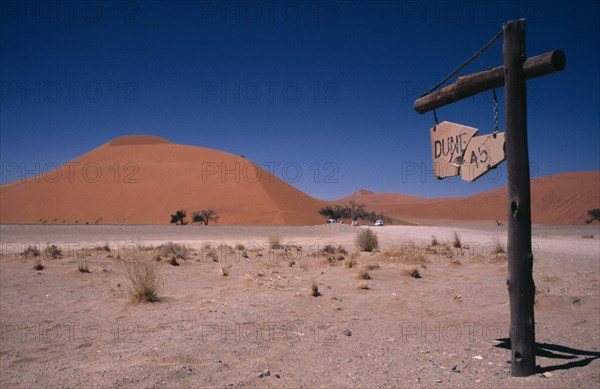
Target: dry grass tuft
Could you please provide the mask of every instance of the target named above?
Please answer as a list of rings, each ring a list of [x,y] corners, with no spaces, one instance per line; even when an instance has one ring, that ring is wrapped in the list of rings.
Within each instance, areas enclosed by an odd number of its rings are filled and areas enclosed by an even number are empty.
[[[45,250],[46,255],[51,257],[53,259],[57,259],[62,258],[62,250],[57,246],[53,244],[46,247]]]
[[[418,268],[414,267],[413,268],[407,269],[406,268],[405,273],[409,276],[417,279],[422,277],[419,272]]]
[[[309,290],[311,296],[316,297],[321,296],[321,293],[319,292],[319,288],[317,283],[313,282],[310,286]]]
[[[165,257],[174,256],[178,259],[184,259],[189,255],[190,250],[186,245],[170,242],[157,246],[158,253],[161,257]]]
[[[229,275],[232,268],[232,264],[223,264],[218,267],[219,271],[219,274],[224,277],[226,277]]]
[[[175,255],[172,255],[170,260],[169,263],[173,266],[179,266],[179,264]]]
[[[79,272],[84,273],[90,273],[90,271],[88,265],[85,261],[79,263],[78,268]]]
[[[456,232],[454,232],[453,235],[453,239],[452,246],[459,249],[462,248],[463,244],[462,243],[460,234],[459,234]]]
[[[439,244],[439,242],[436,236],[434,234],[431,239],[430,246],[433,247],[438,246]]]
[[[151,260],[149,254],[138,249],[129,249],[125,254],[126,274],[129,285],[128,292],[132,301],[137,302],[154,302],[159,301],[158,292],[160,285],[160,279],[157,267],[156,261]]]
[[[364,282],[361,282],[358,286],[359,289],[364,290],[369,290],[370,288],[369,284],[367,282],[363,281]]]
[[[344,262],[344,267],[347,268],[354,268],[357,264],[357,263],[356,259],[352,258],[346,258]]]
[[[19,254],[25,258],[30,256],[34,257],[38,257],[40,254],[40,252],[38,248],[34,246],[29,246]]]
[[[372,230],[367,228],[368,229],[364,229],[357,234],[355,241],[357,248],[362,251],[371,252],[375,251],[379,246],[377,235]]]
[[[372,278],[366,269],[362,269],[357,273],[357,277],[360,279],[368,280]]]
[[[40,271],[44,269],[45,266],[42,263],[40,258],[36,258],[34,262],[33,270],[34,269]]]
[[[371,270],[375,270],[380,268],[380,265],[376,263],[374,264],[368,264],[364,266],[365,269],[371,271]]]
[[[269,247],[273,250],[282,249],[283,247],[282,241],[281,237],[277,234],[273,234],[268,237]]]
[[[235,249],[239,251],[243,251],[245,249],[245,245],[241,243],[236,243],[235,248]]]
[[[504,247],[500,241],[500,239],[498,238],[495,243],[494,247],[492,251],[493,254],[502,254],[506,253]]]

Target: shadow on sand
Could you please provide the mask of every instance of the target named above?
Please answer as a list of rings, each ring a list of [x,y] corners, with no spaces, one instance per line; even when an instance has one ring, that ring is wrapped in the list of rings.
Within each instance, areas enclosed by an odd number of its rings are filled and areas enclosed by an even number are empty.
[[[572,361],[557,365],[549,366],[545,367],[537,366],[537,372],[540,373],[549,372],[559,370],[565,370],[577,367],[581,367],[589,365],[594,360],[600,358],[600,352],[596,351],[589,351],[571,348],[569,347],[555,344],[545,343],[540,343],[536,342],[536,356],[541,357],[568,360]],[[495,347],[511,350],[511,343],[509,338],[495,339],[500,342]]]

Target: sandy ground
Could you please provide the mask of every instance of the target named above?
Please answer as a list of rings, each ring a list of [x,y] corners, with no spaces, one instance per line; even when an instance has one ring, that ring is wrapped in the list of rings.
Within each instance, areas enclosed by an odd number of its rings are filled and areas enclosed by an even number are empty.
[[[307,227],[89,226],[0,226],[2,253],[0,264],[0,387],[129,387],[133,388],[194,387],[474,387],[600,387],[600,250],[598,226],[535,228],[533,238],[535,254],[534,277],[538,293],[535,307],[539,373],[526,379],[510,377],[510,353],[504,339],[508,336],[509,310],[506,286],[507,265],[505,255],[493,253],[498,241],[506,247],[506,227],[479,228],[388,226],[376,229],[381,246],[378,253],[355,252],[354,238],[359,228],[339,225]],[[173,267],[166,258],[154,263],[161,277],[160,302],[133,304],[128,297],[125,258],[132,246],[156,246],[171,241],[190,246],[190,252]],[[64,253],[60,260],[41,255],[44,270],[33,270],[34,258],[19,255],[29,244],[43,249],[48,244],[56,244]],[[343,246],[358,264],[353,269],[321,252],[326,243]],[[454,231],[459,233],[465,249],[444,249],[444,243],[452,241]],[[288,250],[269,248],[269,237],[277,235]],[[358,271],[369,265],[376,265],[367,281],[357,278]],[[217,250],[218,264],[209,255],[208,245],[230,245]],[[224,264],[232,265],[230,274],[223,278],[217,269]],[[308,291],[314,281],[321,295],[314,298]],[[91,273],[82,273],[77,268],[85,260]],[[406,270],[417,269],[423,278],[410,277]],[[244,244],[248,258],[234,246]],[[432,235],[442,244],[431,247]],[[111,250],[95,249],[108,243]],[[270,375],[258,376],[267,369]],[[369,289],[358,288],[364,282]]]

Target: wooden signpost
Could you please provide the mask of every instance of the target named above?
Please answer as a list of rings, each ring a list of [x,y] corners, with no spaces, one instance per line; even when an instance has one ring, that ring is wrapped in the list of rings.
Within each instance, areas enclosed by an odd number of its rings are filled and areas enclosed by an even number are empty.
[[[535,287],[532,275],[533,257],[531,246],[531,215],[530,182],[527,132],[526,80],[563,70],[566,62],[564,54],[559,50],[531,58],[526,59],[525,33],[526,21],[522,19],[506,22],[503,26],[503,49],[504,65],[493,69],[461,77],[454,83],[444,88],[421,97],[414,102],[414,109],[421,114],[487,90],[505,86],[505,134],[496,133],[496,139],[489,136],[472,138],[465,149],[460,170],[462,178],[471,181],[482,175],[489,169],[487,165],[496,166],[504,157],[504,150],[507,159],[508,183],[508,272],[507,284],[510,306],[511,372],[513,376],[526,376],[534,374],[536,369],[534,303]],[[435,162],[435,145],[432,146]]]

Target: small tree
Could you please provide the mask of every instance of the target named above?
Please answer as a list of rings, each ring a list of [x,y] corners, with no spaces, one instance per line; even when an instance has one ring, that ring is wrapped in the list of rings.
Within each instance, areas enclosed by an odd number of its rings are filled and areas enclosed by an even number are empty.
[[[587,212],[588,217],[589,218],[584,221],[588,224],[592,223],[594,221],[600,221],[600,209],[596,208],[598,209],[592,209]]]
[[[367,214],[364,204],[359,204],[353,201],[350,201],[350,205],[346,207],[348,216],[354,221],[355,221],[360,218],[360,219],[364,219]]]
[[[171,219],[170,223],[179,224],[183,225],[186,224],[187,224],[184,220],[185,217],[187,216],[185,211],[183,210],[178,210],[176,213],[171,215]]]
[[[211,209],[206,209],[208,210],[203,210],[199,212],[195,212],[193,215],[193,221],[196,222],[202,222],[206,225],[210,224],[209,223],[209,222],[213,222],[217,223],[219,218],[215,210]]]

